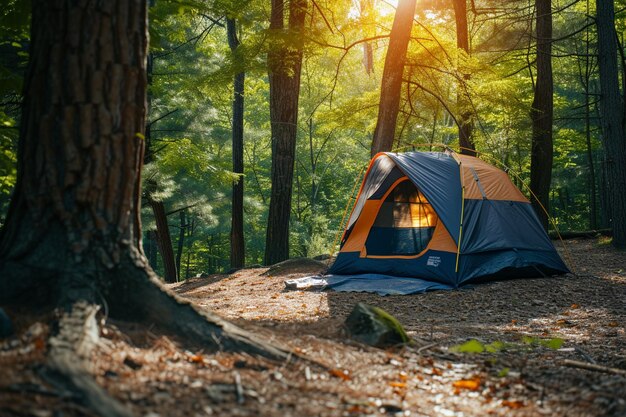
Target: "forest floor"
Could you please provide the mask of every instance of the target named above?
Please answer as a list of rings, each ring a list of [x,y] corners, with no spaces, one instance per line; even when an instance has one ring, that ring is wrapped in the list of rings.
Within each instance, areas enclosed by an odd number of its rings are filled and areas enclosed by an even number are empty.
[[[278,363],[241,354],[203,352],[199,347],[183,346],[176,339],[133,324],[109,320],[102,333],[101,344],[93,358],[93,370],[99,384],[139,416],[364,416],[626,416],[626,253],[613,250],[606,242],[591,240],[567,240],[571,268],[578,275],[494,282],[456,291],[441,291],[418,295],[381,297],[373,294],[285,290],[283,280],[303,276],[317,271],[288,271],[266,277],[264,268],[242,270],[233,274],[196,278],[170,286],[175,292],[311,360]],[[38,365],[44,358],[49,330],[42,322],[30,323],[17,321],[18,335],[0,342],[0,416],[32,416],[91,415],[42,376]],[[380,307],[394,315],[419,342],[409,347],[380,350],[348,340],[341,325],[357,301]],[[598,370],[580,369],[581,364],[599,364]]]

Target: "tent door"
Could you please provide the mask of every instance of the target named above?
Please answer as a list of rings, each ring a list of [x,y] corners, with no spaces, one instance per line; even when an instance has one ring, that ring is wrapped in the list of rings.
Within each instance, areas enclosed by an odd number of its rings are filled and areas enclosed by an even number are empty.
[[[417,256],[424,252],[431,240],[438,221],[438,217],[431,205],[425,197],[410,180],[407,179],[398,183],[394,188],[390,190],[384,198],[373,225],[370,230],[365,245],[365,252],[367,257],[394,257]]]

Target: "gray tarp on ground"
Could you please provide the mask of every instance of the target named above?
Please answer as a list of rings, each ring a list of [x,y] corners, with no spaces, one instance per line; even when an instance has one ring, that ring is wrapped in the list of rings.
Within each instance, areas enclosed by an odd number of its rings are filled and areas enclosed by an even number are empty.
[[[415,278],[407,278],[376,274],[361,274],[357,275],[335,275],[313,276],[284,281],[287,289],[309,289],[318,288],[330,289],[340,292],[364,292],[375,293],[381,295],[405,295],[423,293],[428,291],[453,289],[452,287],[444,284]]]

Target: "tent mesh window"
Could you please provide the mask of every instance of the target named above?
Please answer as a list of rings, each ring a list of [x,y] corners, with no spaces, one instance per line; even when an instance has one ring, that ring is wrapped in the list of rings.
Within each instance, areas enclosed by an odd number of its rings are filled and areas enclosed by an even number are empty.
[[[375,256],[416,255],[423,251],[427,246],[431,239],[438,220],[438,217],[431,205],[425,197],[411,181],[405,180],[397,185],[389,194],[382,204],[365,243],[367,254]]]

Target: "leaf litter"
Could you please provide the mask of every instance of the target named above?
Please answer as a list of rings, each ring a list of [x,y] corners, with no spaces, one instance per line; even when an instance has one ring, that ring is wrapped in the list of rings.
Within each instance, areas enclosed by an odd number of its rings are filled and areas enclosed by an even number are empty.
[[[281,364],[244,354],[204,352],[201,346],[186,346],[171,336],[132,324],[109,320],[101,335],[101,343],[91,359],[93,373],[101,386],[140,416],[375,416],[626,416],[625,388],[626,376],[606,370],[626,370],[626,277],[615,272],[626,266],[626,254],[591,240],[567,241],[578,276],[501,281],[459,291],[435,292],[421,295],[380,297],[373,294],[283,290],[283,280],[307,275],[305,268],[264,276],[266,268],[244,269],[233,274],[196,278],[169,287],[182,296],[278,343],[311,360]],[[76,400],[60,392],[40,372],[47,348],[45,342],[49,334],[45,318],[21,315],[16,321],[17,335],[0,341],[0,415],[74,416],[91,415]],[[382,308],[399,319],[416,343],[383,351],[348,340],[341,325],[356,302],[363,302]],[[597,365],[598,372],[566,365],[581,362]]]

